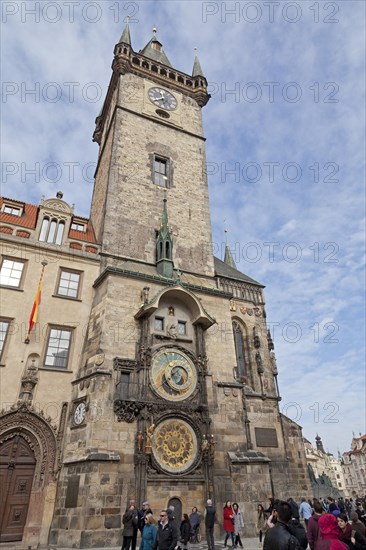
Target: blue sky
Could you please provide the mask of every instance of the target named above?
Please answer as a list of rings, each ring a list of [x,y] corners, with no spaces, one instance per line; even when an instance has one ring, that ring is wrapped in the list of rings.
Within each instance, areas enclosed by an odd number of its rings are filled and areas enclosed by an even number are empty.
[[[129,14],[133,48],[137,51],[148,42],[154,25],[172,65],[185,72],[191,73],[196,46],[213,97],[204,109],[204,117],[215,255],[222,257],[225,225],[238,268],[266,286],[267,320],[274,334],[282,402],[280,409],[303,426],[303,434],[313,442],[317,432],[322,436],[325,448],[332,452],[348,450],[353,433],[365,432],[365,249],[364,92],[365,70],[365,5],[362,1],[234,2],[62,2],[2,2],[2,195],[36,203],[61,189],[78,214],[88,216],[93,183],[92,177],[98,146],[90,141],[110,76],[114,48]]]

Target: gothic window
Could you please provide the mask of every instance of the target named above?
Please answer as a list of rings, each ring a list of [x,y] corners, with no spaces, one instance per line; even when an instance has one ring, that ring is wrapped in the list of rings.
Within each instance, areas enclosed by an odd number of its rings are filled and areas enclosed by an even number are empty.
[[[65,222],[54,218],[50,218],[46,216],[43,220],[39,237],[39,240],[43,242],[52,243],[59,245],[61,245],[64,231],[65,227]]]
[[[19,288],[21,284],[23,271],[24,267],[25,261],[11,258],[3,258],[1,265],[0,274],[0,285],[16,288]]]
[[[80,284],[81,273],[67,270],[61,269],[59,280],[58,282],[57,295],[60,296],[77,299],[79,294],[79,290]]]
[[[71,343],[72,332],[70,329],[60,328],[53,328],[51,327],[49,331],[47,349],[44,364],[45,367],[50,367],[63,369],[67,368]]]
[[[248,363],[246,345],[242,327],[241,327],[237,321],[233,321],[233,331],[237,364],[239,379],[247,381],[248,373]]]

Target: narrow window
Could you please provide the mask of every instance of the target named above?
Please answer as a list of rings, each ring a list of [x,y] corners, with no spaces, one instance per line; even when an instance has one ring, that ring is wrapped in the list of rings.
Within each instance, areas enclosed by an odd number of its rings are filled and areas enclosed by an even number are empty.
[[[49,223],[49,219],[46,217],[45,217],[42,222],[42,224],[39,239],[42,242],[46,240],[46,236],[48,231]]]
[[[23,271],[24,265],[24,261],[15,260],[11,259],[4,258],[1,265],[0,276],[0,285],[8,286],[16,288],[20,288],[21,279]]]
[[[237,363],[239,377],[246,379],[247,377],[247,362],[246,357],[245,342],[243,333],[242,329],[238,323],[234,321],[233,324],[233,330],[235,347]]]
[[[2,358],[6,340],[8,333],[10,322],[6,320],[0,320],[0,363]]]
[[[64,231],[65,226],[64,222],[61,221],[58,226],[56,236],[55,242],[57,245],[61,245],[62,243],[62,239]]]
[[[45,367],[51,367],[67,369],[71,340],[71,330],[67,329],[50,328],[47,347],[46,355],[44,363]]]
[[[86,225],[75,222],[72,222],[74,223],[71,223],[71,229],[78,231],[85,232],[85,226]]]
[[[49,243],[53,243],[55,237],[57,225],[57,221],[53,219],[50,224],[49,233],[48,232],[47,242]]]
[[[160,157],[154,156],[154,170],[153,179],[155,184],[164,187],[168,187],[168,160]]]

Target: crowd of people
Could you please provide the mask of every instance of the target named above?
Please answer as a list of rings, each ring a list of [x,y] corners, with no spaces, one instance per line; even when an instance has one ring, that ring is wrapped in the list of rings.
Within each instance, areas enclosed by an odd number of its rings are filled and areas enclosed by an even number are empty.
[[[264,535],[263,550],[304,550],[309,546],[310,550],[366,550],[366,521],[365,502],[360,500],[344,499],[340,498],[337,501],[331,497],[326,498],[307,500],[303,497],[299,506],[291,497],[286,501],[270,499],[270,506],[266,510],[262,505],[258,505],[257,516],[257,528],[260,544]]]
[[[269,506],[257,505],[257,517],[256,528],[259,539],[259,546],[266,550],[306,550],[309,546],[310,550],[366,550],[366,501],[340,498],[337,501],[330,496],[325,499],[310,499],[302,498],[299,504],[293,499],[281,500],[269,499]],[[157,523],[148,502],[143,501],[141,511],[135,506],[135,501],[131,500],[123,517],[123,539],[122,550],[136,550],[137,534],[141,532],[141,540],[139,550],[188,550],[189,542],[200,542],[201,515],[195,506],[190,514],[184,513],[181,521],[175,517],[173,505],[160,512]],[[243,548],[242,535],[244,524],[244,516],[237,502],[232,503],[229,499],[224,505],[222,519],[225,533],[224,547]],[[205,508],[203,519],[208,550],[215,550],[214,527],[218,520],[215,507],[209,498]]]
[[[199,542],[200,538],[199,528],[200,530],[201,516],[197,507],[193,507],[191,514],[184,513],[182,521],[175,517],[173,505],[161,511],[157,523],[154,517],[148,501],[143,501],[141,511],[137,508],[134,500],[130,500],[122,519],[123,525],[122,536],[123,534],[122,550],[136,550],[137,537],[139,530],[141,534],[141,539],[139,550],[188,550],[189,542]],[[206,533],[206,539],[209,550],[215,550],[214,543],[214,527],[216,519],[216,510],[211,500],[207,500],[204,515],[204,521]]]

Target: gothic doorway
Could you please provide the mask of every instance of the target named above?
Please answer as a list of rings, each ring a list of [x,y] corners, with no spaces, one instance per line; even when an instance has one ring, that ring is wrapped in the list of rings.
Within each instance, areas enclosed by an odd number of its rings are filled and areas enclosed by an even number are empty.
[[[179,498],[171,498],[168,503],[168,507],[173,506],[174,508],[174,516],[176,520],[176,524],[178,528],[179,529],[182,519],[182,504]]]
[[[29,445],[23,438],[18,435],[14,435],[11,439],[5,442],[0,449],[0,486],[2,487],[0,501],[0,542],[9,542],[22,540],[24,528],[26,521],[33,480],[36,464],[36,460],[33,452]]]

